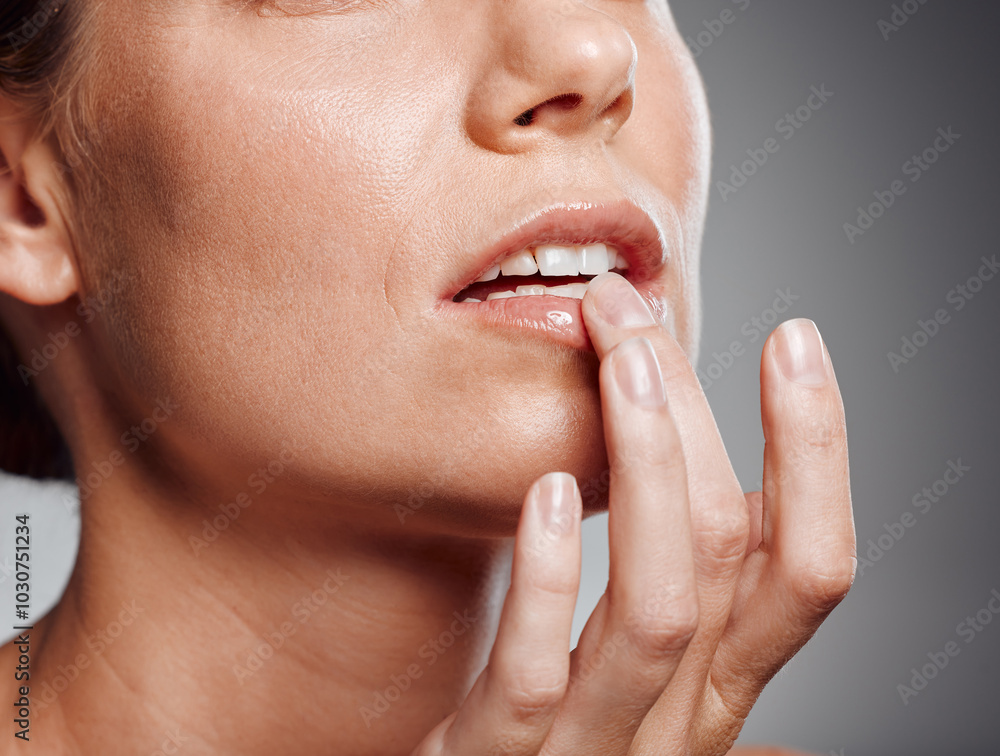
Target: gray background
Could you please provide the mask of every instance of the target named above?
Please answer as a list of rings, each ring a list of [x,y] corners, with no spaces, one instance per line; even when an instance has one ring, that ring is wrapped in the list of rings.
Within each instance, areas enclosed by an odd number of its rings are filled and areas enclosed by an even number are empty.
[[[833,357],[847,410],[854,503],[860,556],[907,511],[914,522],[876,561],[862,569],[848,598],[767,688],[746,725],[741,742],[775,742],[823,753],[975,756],[1000,754],[1000,620],[984,626],[971,639],[957,628],[965,617],[986,609],[993,588],[1000,589],[1000,535],[996,324],[1000,321],[1000,276],[989,282],[958,312],[948,293],[978,272],[981,257],[1000,253],[994,228],[1000,168],[996,38],[1000,8],[991,3],[934,0],[896,4],[920,9],[886,39],[877,22],[891,17],[894,4],[868,1],[715,0],[674,4],[682,33],[693,40],[729,7],[733,21],[698,54],[713,114],[714,152],[713,189],[703,261],[704,325],[699,368],[720,375],[706,390],[744,489],[760,488],[762,444],[758,375],[761,345],[741,329],[754,317],[765,317],[779,287],[798,297],[783,317],[810,317],[817,322]],[[39,614],[59,596],[75,553],[78,524],[56,490],[44,497],[0,480],[2,508],[32,509],[39,542],[54,544],[51,552],[35,557]],[[587,555],[576,635],[605,586],[607,571],[606,516],[585,525]],[[723,199],[716,184],[770,136],[781,146],[739,190]],[[896,373],[886,357],[941,307],[951,319]],[[908,189],[851,245],[843,226],[899,178]],[[951,640],[961,651],[905,706],[897,689]],[[834,93],[789,140],[776,130],[777,120],[807,101],[812,85]],[[962,135],[915,183],[903,163],[933,145],[938,127]],[[949,460],[971,467],[926,513],[913,505],[913,496],[942,477]],[[0,606],[10,606],[10,534],[5,513],[0,572]],[[720,374],[711,364],[735,340],[747,350]]]

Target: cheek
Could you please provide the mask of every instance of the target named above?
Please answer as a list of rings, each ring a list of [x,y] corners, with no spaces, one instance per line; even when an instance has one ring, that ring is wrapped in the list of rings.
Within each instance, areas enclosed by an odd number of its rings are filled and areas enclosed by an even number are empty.
[[[401,127],[401,115],[376,112],[350,91],[353,84],[287,92],[268,82],[242,87],[237,73],[214,70],[200,78],[196,70],[170,70],[145,82],[147,94],[137,92],[138,108],[106,135],[103,163],[108,167],[99,205],[90,209],[100,220],[90,247],[102,249],[103,268],[125,281],[124,292],[105,314],[111,359],[123,366],[128,388],[150,401],[171,392],[188,412],[189,431],[227,446],[247,443],[249,424],[259,436],[308,433],[317,420],[347,427],[359,404],[342,401],[344,396],[364,396],[365,373],[359,369],[401,335],[384,293],[389,254],[408,213],[399,203],[411,169],[403,157],[420,155]],[[173,80],[186,82],[183,91],[169,85]]]

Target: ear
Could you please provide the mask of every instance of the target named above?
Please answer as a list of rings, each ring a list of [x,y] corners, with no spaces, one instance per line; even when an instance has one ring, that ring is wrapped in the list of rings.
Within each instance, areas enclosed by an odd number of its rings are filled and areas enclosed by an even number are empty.
[[[59,163],[48,141],[34,139],[36,121],[23,120],[10,102],[0,96],[0,291],[28,304],[49,305],[61,302],[78,291],[78,278],[72,243],[57,198],[64,188],[58,177]]]

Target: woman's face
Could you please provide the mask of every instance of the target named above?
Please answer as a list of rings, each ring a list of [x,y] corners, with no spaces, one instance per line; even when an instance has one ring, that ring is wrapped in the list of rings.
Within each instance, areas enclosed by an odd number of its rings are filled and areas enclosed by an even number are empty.
[[[194,478],[226,482],[204,498],[228,497],[245,488],[248,473],[280,457],[284,440],[294,447],[274,485],[389,524],[436,529],[509,529],[516,521],[523,495],[534,478],[553,469],[577,474],[585,496],[606,468],[595,354],[529,328],[499,328],[474,315],[446,315],[455,283],[476,277],[491,246],[527,218],[553,207],[632,203],[650,216],[663,245],[655,307],[693,358],[698,328],[697,264],[708,178],[709,126],[700,80],[663,0],[383,0],[295,2],[260,14],[231,0],[111,1],[98,8],[91,88],[103,118],[85,143],[94,162],[77,232],[83,297],[117,291],[99,320],[90,360],[115,420],[108,439],[166,397],[177,407],[149,441],[162,464]]]

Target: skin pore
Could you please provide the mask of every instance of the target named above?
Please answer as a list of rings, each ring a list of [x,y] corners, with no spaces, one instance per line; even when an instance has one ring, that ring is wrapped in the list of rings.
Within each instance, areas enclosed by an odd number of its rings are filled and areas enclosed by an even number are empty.
[[[75,469],[100,476],[81,501],[83,524],[78,560],[63,600],[34,628],[32,746],[40,753],[150,754],[172,742],[185,754],[407,754],[465,699],[494,642],[525,491],[547,471],[568,471],[583,485],[608,469],[596,354],[437,317],[433,309],[452,280],[475,271],[477,254],[526,215],[555,204],[635,202],[650,214],[666,240],[665,300],[651,303],[679,345],[674,364],[695,359],[699,324],[698,255],[706,206],[710,134],[701,82],[664,1],[590,0],[291,2],[285,13],[223,0],[108,0],[86,17],[92,55],[82,85],[101,117],[86,126],[87,163],[73,170],[77,192],[71,197],[53,144],[30,140],[31,126],[6,102],[0,149],[13,172],[4,178],[0,313],[23,354],[79,317],[80,302],[101,301],[100,311],[35,380],[73,451]],[[402,675],[410,685],[386,712],[365,713]],[[19,184],[45,220],[30,223],[14,186]],[[41,693],[62,675],[74,678],[49,701]],[[13,668],[16,648],[0,651],[0,669]],[[587,515],[607,506],[607,493],[588,504]]]

